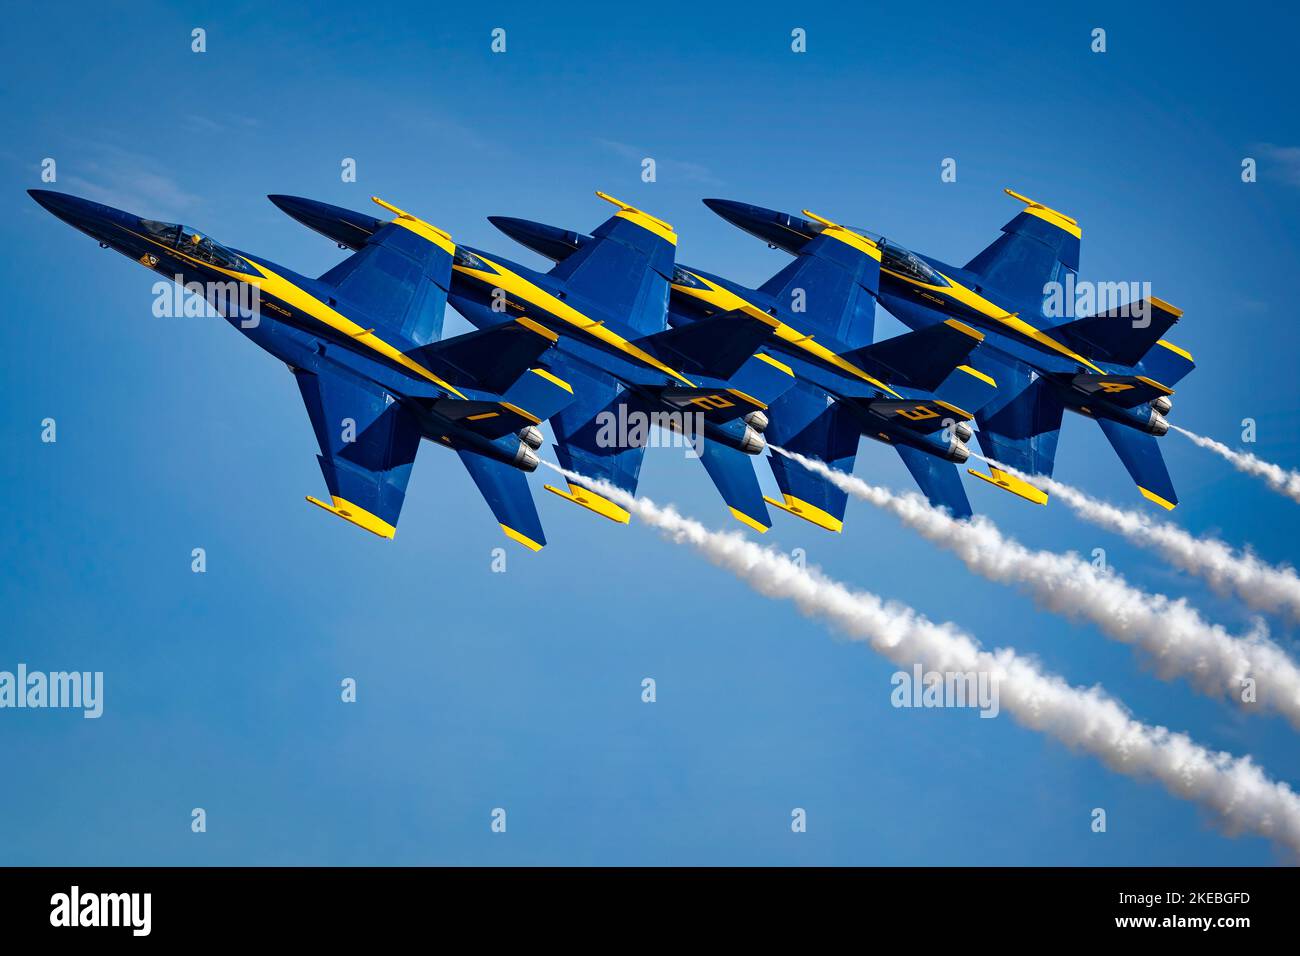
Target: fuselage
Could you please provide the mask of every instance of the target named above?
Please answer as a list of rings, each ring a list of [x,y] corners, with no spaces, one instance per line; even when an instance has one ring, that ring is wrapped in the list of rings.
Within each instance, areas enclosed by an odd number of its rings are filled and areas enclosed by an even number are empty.
[[[511,464],[518,464],[520,442],[512,436],[493,440],[461,427],[440,411],[447,402],[461,400],[495,401],[499,396],[478,389],[454,386],[406,354],[417,344],[368,322],[365,313],[338,299],[331,287],[252,254],[224,247],[205,235],[180,225],[148,220],[103,204],[59,193],[33,190],[32,197],[61,219],[110,248],[207,300],[212,309],[248,339],[292,368],[350,377],[378,386],[415,413],[429,439],[453,447],[469,447]]]
[[[768,348],[790,366],[798,379],[818,387],[853,411],[863,435],[886,444],[906,444],[945,459],[966,460],[962,443],[944,429],[927,434],[894,423],[901,410],[892,402],[901,399],[929,400],[931,394],[899,383],[886,383],[844,356],[851,349],[829,335],[809,336],[798,329],[800,317],[777,298],[688,265],[681,265],[673,279],[669,320],[675,327],[721,312],[758,310],[776,319],[779,324]],[[969,417],[954,407],[953,413],[958,419]],[[891,401],[886,412],[876,401]]]
[[[1044,329],[1020,317],[1040,312],[1041,302],[1015,302],[994,290],[980,288],[979,277],[930,257],[892,247],[904,254],[886,258],[881,270],[879,301],[888,311],[912,329],[924,328],[954,317],[987,334],[973,363],[979,365],[981,356],[1026,365],[1053,384],[1066,409],[1088,417],[1109,419],[1155,435],[1167,432],[1167,422],[1148,404],[1127,408],[1106,400],[1104,390],[1084,391],[1075,384],[1075,375],[1134,375],[1136,368],[1089,360],[1052,335],[1050,328]]]
[[[729,389],[727,381],[696,374],[687,375],[636,342],[641,336],[600,302],[569,290],[563,281],[483,250],[459,247],[454,265],[448,302],[477,328],[484,329],[525,316],[560,335],[552,365],[574,364],[591,376],[610,376],[631,393],[629,399],[639,405],[675,415],[690,411],[697,398],[679,399],[673,394],[676,389],[710,388],[725,396]],[[763,447],[755,431],[740,419],[724,422],[704,421],[702,435],[755,455]]]

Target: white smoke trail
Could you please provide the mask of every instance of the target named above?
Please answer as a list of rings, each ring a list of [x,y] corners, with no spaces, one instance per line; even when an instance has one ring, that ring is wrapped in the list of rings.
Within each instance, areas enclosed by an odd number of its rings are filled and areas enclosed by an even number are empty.
[[[847,493],[889,511],[922,536],[954,552],[970,570],[990,580],[1019,587],[1047,609],[1093,622],[1104,634],[1142,649],[1153,658],[1160,678],[1185,677],[1204,693],[1226,697],[1249,709],[1255,703],[1242,701],[1247,678],[1253,678],[1258,704],[1278,711],[1300,730],[1300,668],[1266,634],[1262,627],[1247,636],[1233,636],[1220,626],[1205,621],[1186,601],[1139,590],[1113,570],[1104,570],[1074,554],[1030,549],[1004,534],[983,516],[961,522],[915,493],[898,494],[831,468],[821,462],[772,446],[774,450],[822,476]]]
[[[790,600],[806,615],[826,620],[851,638],[865,642],[892,662],[907,668],[919,662],[930,671],[989,674],[997,683],[1000,705],[1020,723],[1099,758],[1108,768],[1131,777],[1156,779],[1174,796],[1195,802],[1213,813],[1219,826],[1231,836],[1247,831],[1264,836],[1300,855],[1300,798],[1284,783],[1271,780],[1250,758],[1209,750],[1182,733],[1135,720],[1122,703],[1098,688],[1076,688],[1009,648],[984,651],[974,638],[950,623],[936,624],[907,606],[849,588],[735,532],[718,532],[644,498],[636,498],[605,482],[589,479],[546,462],[549,467],[613,500],[676,543],[689,545],[716,565],[728,571],[766,597]]]
[[[1300,504],[1300,471],[1286,469],[1281,466],[1265,461],[1250,453],[1233,450],[1226,445],[1213,439],[1191,432],[1175,425],[1170,428],[1186,437],[1198,446],[1215,452],[1231,463],[1237,470],[1255,477],[1262,478],[1274,490]]]
[[[1221,593],[1234,592],[1254,610],[1283,613],[1300,622],[1300,577],[1294,568],[1269,564],[1248,551],[1238,551],[1219,539],[1196,537],[1174,524],[1156,520],[1140,512],[1123,509],[1097,499],[1071,486],[1041,475],[1028,475],[1002,463],[989,463],[1041,488],[1063,502],[1082,518],[1098,526],[1120,534],[1137,545],[1158,552],[1184,571],[1200,576]]]

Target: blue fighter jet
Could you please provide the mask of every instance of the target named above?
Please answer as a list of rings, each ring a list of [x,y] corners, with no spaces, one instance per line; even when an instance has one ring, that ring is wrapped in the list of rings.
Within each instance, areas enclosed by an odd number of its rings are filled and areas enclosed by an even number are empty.
[[[995,391],[993,380],[964,363],[983,335],[955,319],[882,342],[873,342],[875,298],[879,283],[881,255],[875,241],[807,211],[819,223],[820,233],[800,248],[796,261],[755,290],[688,265],[678,265],[673,275],[668,322],[676,329],[730,315],[777,322],[769,349],[793,369],[799,382],[769,406],[767,436],[779,446],[851,473],[861,435],[893,446],[932,503],[965,518],[972,514],[955,465],[967,459],[971,416]],[[846,498],[845,492],[791,459],[778,455],[768,459],[784,500],[766,499],[770,504],[834,532],[842,529]],[[544,256],[563,263],[594,241],[590,236],[527,220],[492,216],[491,222],[511,237]]]
[[[1191,355],[1162,337],[1182,316],[1182,311],[1152,296],[1077,318],[1056,316],[1062,291],[1076,288],[1081,232],[1075,219],[1008,189],[1007,193],[1025,205],[996,240],[960,269],[879,238],[882,259],[879,302],[908,326],[923,331],[954,318],[982,330],[987,336],[972,364],[996,380],[999,391],[975,416],[984,456],[1025,474],[1051,476],[1063,414],[1066,409],[1096,420],[1145,499],[1171,510],[1178,500],[1156,439],[1167,432],[1173,386],[1195,367]],[[775,247],[796,255],[823,232],[824,224],[736,201],[710,200],[709,206],[725,219]],[[1046,492],[993,465],[990,474],[970,473],[1031,501],[1046,505]]]
[[[374,220],[352,246],[357,252],[317,279],[301,276],[264,258],[223,246],[186,226],[147,219],[82,198],[44,190],[30,190],[32,197],[58,218],[152,270],[193,290],[196,282],[211,305],[250,340],[289,366],[295,377],[320,447],[319,462],[330,497],[329,503],[308,495],[310,502],[383,538],[393,538],[420,440],[425,437],[457,452],[508,537],[535,551],[546,542],[525,475],[536,468],[542,436],[537,425],[573,400],[571,386],[537,366],[558,337],[538,324],[521,319],[440,342],[452,261],[458,250],[445,232],[376,198],[394,217],[387,221]],[[257,304],[250,314],[241,307],[246,301]]]
[[[602,193],[596,194],[618,208],[582,248],[545,274],[476,248],[456,247],[448,301],[482,331],[517,322],[537,323],[560,338],[544,358],[545,369],[572,384],[577,399],[551,418],[559,462],[567,470],[635,493],[651,425],[676,431],[689,439],[734,517],[754,529],[765,532],[771,523],[749,456],[763,452],[767,405],[795,383],[790,368],[760,349],[773,337],[778,322],[764,313],[719,316],[684,328],[667,328],[667,307],[677,236],[667,223]],[[307,199],[275,195],[272,200],[291,216],[346,247],[365,240],[375,225],[368,216]],[[548,485],[547,489],[616,522],[628,522],[629,512],[574,477],[565,490]]]

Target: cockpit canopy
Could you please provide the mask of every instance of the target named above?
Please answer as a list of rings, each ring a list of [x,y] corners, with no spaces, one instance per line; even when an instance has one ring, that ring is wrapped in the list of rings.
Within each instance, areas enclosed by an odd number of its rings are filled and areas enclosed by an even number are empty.
[[[940,274],[912,252],[883,238],[878,243],[882,256],[881,267],[887,270],[928,285],[942,287],[950,284]]]
[[[141,219],[140,224],[145,233],[157,241],[191,258],[228,270],[248,272],[249,268],[245,260],[212,240],[182,225],[151,220]]]

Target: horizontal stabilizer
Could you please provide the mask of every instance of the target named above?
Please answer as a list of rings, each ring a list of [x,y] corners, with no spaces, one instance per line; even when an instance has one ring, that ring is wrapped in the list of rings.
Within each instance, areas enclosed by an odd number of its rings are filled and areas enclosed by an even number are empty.
[[[526,317],[429,344],[406,353],[409,357],[458,387],[471,387],[502,394],[529,369],[536,365],[541,356],[559,339],[557,334]]]
[[[1151,297],[1053,327],[1050,331],[1052,336],[1064,342],[1084,358],[1129,366],[1137,365],[1179,319],[1182,311],[1157,298]]]
[[[897,336],[845,353],[844,358],[890,383],[898,382],[932,392],[959,366],[964,364],[972,351],[984,338],[983,334],[953,319]]]
[[[634,343],[670,366],[688,374],[728,379],[765,343],[773,337],[779,324],[776,320],[761,313],[754,314],[738,310],[713,315],[641,338]]]
[[[1097,395],[1114,405],[1126,408],[1132,408],[1161,397],[1165,397],[1173,394],[1173,390],[1159,382],[1143,376],[1123,375],[1100,375],[1089,373],[1082,373],[1074,376],[1071,382],[1074,386],[1089,395]]]
[[[862,404],[894,425],[922,434],[931,434],[942,429],[952,422],[967,421],[973,417],[971,413],[959,407],[937,399],[897,400],[877,399]]]

